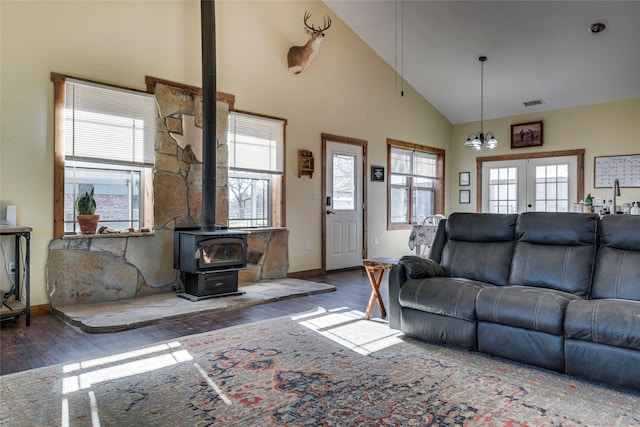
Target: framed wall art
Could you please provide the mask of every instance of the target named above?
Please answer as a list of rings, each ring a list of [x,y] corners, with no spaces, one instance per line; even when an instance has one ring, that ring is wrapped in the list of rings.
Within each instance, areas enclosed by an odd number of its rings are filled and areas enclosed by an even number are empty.
[[[462,204],[469,204],[470,202],[470,190],[460,190],[459,193],[459,203]]]
[[[522,148],[536,146],[543,146],[543,128],[542,121],[537,121],[528,123],[514,124],[511,125],[511,148]]]
[[[470,172],[460,172],[459,175],[459,186],[469,186],[470,184]]]
[[[385,182],[384,181],[384,167],[380,166],[371,166],[371,181]]]

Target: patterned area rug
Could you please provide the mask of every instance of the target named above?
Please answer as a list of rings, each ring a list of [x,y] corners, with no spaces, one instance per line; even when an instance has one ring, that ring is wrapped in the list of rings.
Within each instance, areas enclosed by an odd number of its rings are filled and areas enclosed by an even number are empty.
[[[464,425],[469,426],[635,426],[640,425],[640,393],[614,389],[556,373],[444,346],[436,346],[407,338],[390,329],[383,321],[364,321],[361,313],[318,309],[314,312],[201,334],[99,359],[39,369],[0,377],[0,426],[201,426],[220,425],[265,426],[269,425],[306,426]]]

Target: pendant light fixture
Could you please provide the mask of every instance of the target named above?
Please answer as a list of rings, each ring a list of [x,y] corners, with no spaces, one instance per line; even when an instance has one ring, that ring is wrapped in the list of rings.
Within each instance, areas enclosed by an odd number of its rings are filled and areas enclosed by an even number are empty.
[[[483,71],[484,63],[488,58],[485,56],[480,56],[479,60],[481,63],[481,116],[480,131],[477,133],[470,133],[464,145],[465,148],[473,148],[480,151],[483,148],[493,149],[497,147],[498,142],[491,131],[484,134],[483,127]]]

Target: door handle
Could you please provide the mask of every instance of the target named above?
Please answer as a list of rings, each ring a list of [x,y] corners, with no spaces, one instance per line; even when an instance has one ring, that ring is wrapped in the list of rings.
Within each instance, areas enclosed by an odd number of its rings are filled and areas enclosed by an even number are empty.
[[[336,213],[330,210],[327,210],[326,213],[329,214],[334,214]]]

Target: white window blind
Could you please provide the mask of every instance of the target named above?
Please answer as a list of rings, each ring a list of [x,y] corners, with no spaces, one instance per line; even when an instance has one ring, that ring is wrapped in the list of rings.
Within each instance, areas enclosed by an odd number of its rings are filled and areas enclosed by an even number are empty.
[[[392,147],[391,152],[391,173],[406,176],[412,176],[424,178],[437,178],[437,155],[434,154],[396,148]]]
[[[261,173],[282,174],[284,170],[284,121],[275,119],[249,115],[231,111],[229,118],[228,144],[229,158],[229,166],[231,170]]]
[[[65,156],[69,160],[135,165],[154,166],[154,140],[156,109],[153,95],[69,79],[66,79],[65,117]]]

